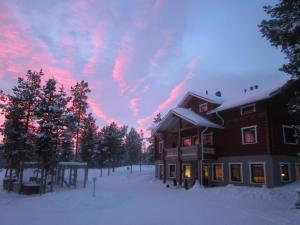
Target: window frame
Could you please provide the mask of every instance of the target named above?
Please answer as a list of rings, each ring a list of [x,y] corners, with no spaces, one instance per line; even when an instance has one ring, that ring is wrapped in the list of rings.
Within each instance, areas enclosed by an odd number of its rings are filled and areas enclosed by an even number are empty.
[[[280,181],[283,183],[290,183],[291,181],[291,166],[289,162],[281,162],[279,163],[280,177]],[[288,165],[289,180],[285,181],[286,180],[283,180],[281,175],[282,173],[281,169],[281,165]]]
[[[192,137],[190,136],[184,136],[186,137],[182,137],[182,147],[187,147],[192,146]],[[188,139],[187,138],[189,139],[191,144],[189,145],[184,145],[184,139]]]
[[[257,127],[257,125],[253,125],[251,126],[243,127],[241,128],[242,140],[242,145],[248,145],[257,144],[258,142]],[[244,138],[245,138],[244,135],[244,130],[249,129],[251,128],[254,128],[255,130],[255,142],[251,143],[245,143]]]
[[[293,142],[287,142],[286,139],[286,134],[285,129],[293,129],[291,125],[282,125],[283,134],[282,132],[283,138],[283,143],[285,144],[294,145],[298,145],[298,140],[296,137],[295,140],[296,142],[291,143]]]
[[[217,182],[224,182],[224,163],[214,163],[210,164],[212,165],[212,181]],[[222,165],[222,180],[216,180],[215,177],[215,165]]]
[[[175,164],[168,164],[168,178],[172,178],[173,179],[177,177],[177,165]],[[173,177],[170,176],[170,168],[171,166],[175,166],[175,176]]]
[[[266,162],[250,162],[248,163],[249,167],[249,178],[250,184],[257,185],[266,185],[267,181],[266,170]],[[262,183],[256,183],[252,181],[252,174],[251,165],[255,165],[253,164],[261,164],[263,165],[264,173],[264,182]]]
[[[243,163],[241,162],[230,162],[228,163],[229,177],[229,182],[234,183],[242,183],[244,182],[243,169]],[[237,165],[235,164],[240,165],[241,181],[233,181],[231,175],[231,165]]]
[[[240,107],[240,115],[242,116],[251,114],[256,112],[256,104],[254,103],[246,105]],[[248,108],[246,107],[251,107],[252,105],[253,108],[253,112],[245,113],[243,113],[243,109]]]
[[[210,145],[210,146],[214,145],[214,134],[213,136],[214,132],[210,132],[208,133],[204,133],[203,137],[203,141],[204,143],[202,144],[206,145]],[[205,136],[207,135],[211,135],[212,137],[212,143],[210,144],[205,143],[205,139],[206,141]]]
[[[207,102],[205,103],[199,104],[199,111],[200,113],[205,112],[209,111],[208,110],[208,106]],[[202,105],[203,106],[206,106],[206,110],[204,111],[201,110]]]
[[[191,179],[192,177],[192,167],[190,163],[183,163],[182,166],[182,174],[184,179]],[[190,177],[186,177],[185,175],[184,166],[190,166]]]

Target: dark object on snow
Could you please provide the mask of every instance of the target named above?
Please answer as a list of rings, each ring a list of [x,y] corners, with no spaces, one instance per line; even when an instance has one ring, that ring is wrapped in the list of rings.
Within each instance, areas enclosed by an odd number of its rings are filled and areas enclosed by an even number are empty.
[[[166,187],[169,188],[170,188],[169,184],[167,184]]]
[[[298,199],[295,204],[296,208],[296,209],[300,209],[300,189],[296,189],[296,191],[298,194]]]
[[[177,180],[175,178],[173,181],[173,185],[176,186],[177,186]]]
[[[184,187],[187,191],[189,188],[188,181],[186,180],[184,180]]]

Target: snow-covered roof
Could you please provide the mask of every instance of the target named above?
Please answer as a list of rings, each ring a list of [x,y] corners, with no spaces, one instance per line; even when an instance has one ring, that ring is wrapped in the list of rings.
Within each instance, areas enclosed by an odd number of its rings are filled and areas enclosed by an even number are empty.
[[[194,112],[189,109],[183,108],[175,108],[169,111],[169,112],[158,125],[153,132],[156,133],[160,130],[164,130],[168,128],[171,124],[174,124],[176,117],[174,117],[174,115],[182,119],[187,122],[199,127],[205,127],[216,128],[220,129],[223,127],[219,125],[210,121],[204,117],[201,116]]]
[[[222,111],[240,106],[246,105],[248,104],[255,103],[255,102],[271,98],[273,96],[278,93],[283,85],[279,86],[265,89],[256,89],[252,91],[249,91],[240,95],[235,97],[234,99],[230,99],[224,100],[224,102],[218,107],[214,109],[209,111],[207,114],[211,114],[213,113]]]
[[[223,100],[221,97],[216,96],[208,94],[206,94],[196,91],[190,91],[186,93],[186,94],[183,98],[179,103],[177,106],[178,107],[183,107],[183,105],[190,97],[194,97],[214,104],[222,104]]]

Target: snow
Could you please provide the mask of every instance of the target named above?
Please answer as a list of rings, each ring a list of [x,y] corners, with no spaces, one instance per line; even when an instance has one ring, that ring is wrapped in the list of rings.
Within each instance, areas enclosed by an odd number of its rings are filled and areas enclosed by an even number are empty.
[[[229,185],[225,187],[205,188],[197,186],[189,190],[181,188],[166,188],[162,182],[154,178],[154,166],[143,166],[141,174],[137,165],[132,175],[125,167],[117,168],[115,173],[108,177],[103,170],[104,177],[100,177],[100,170],[90,170],[89,176],[90,180],[86,189],[62,189],[42,195],[25,196],[0,190],[0,225],[63,225],[67,224],[74,225],[99,224],[114,225],[222,225],[299,225],[300,219],[300,211],[295,208],[294,204],[298,198],[295,190],[300,187],[300,181],[273,189],[249,187],[240,187]],[[96,186],[96,194],[93,198],[92,177],[97,177]],[[0,172],[0,176],[3,176],[4,172]]]
[[[213,113],[222,111],[236,107],[248,104],[267,99],[271,98],[276,91],[278,91],[282,85],[278,86],[264,89],[254,89],[253,91],[249,91],[249,89],[247,92],[235,97],[234,99],[227,99],[218,107],[208,112],[207,114],[211,114]]]
[[[206,94],[202,93],[198,91],[189,91],[183,98],[180,102],[177,107],[182,107],[184,102],[186,101],[189,96],[192,96],[203,100],[206,101],[210,102],[214,104],[222,104],[223,100],[222,98],[214,95]]]
[[[172,113],[178,116],[187,121],[188,121],[197,126],[209,127],[216,128],[223,128],[217,124],[214,123],[205,118],[190,110],[185,108],[175,108],[171,110],[171,114]]]

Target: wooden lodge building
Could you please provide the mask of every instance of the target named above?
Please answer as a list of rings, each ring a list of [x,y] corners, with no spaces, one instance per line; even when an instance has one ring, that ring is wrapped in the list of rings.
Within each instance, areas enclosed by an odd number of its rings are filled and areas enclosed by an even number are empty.
[[[188,92],[175,109],[170,110],[154,130],[155,140],[155,156],[156,177],[166,182],[191,186],[197,180],[208,186],[234,184],[239,185],[260,186],[264,185],[271,187],[288,183],[300,179],[300,149],[299,140],[295,138],[292,126],[295,123],[289,114],[287,104],[296,90],[300,90],[299,82],[289,82],[280,87],[263,90],[256,85],[235,98],[226,100],[221,97],[193,92]]]

